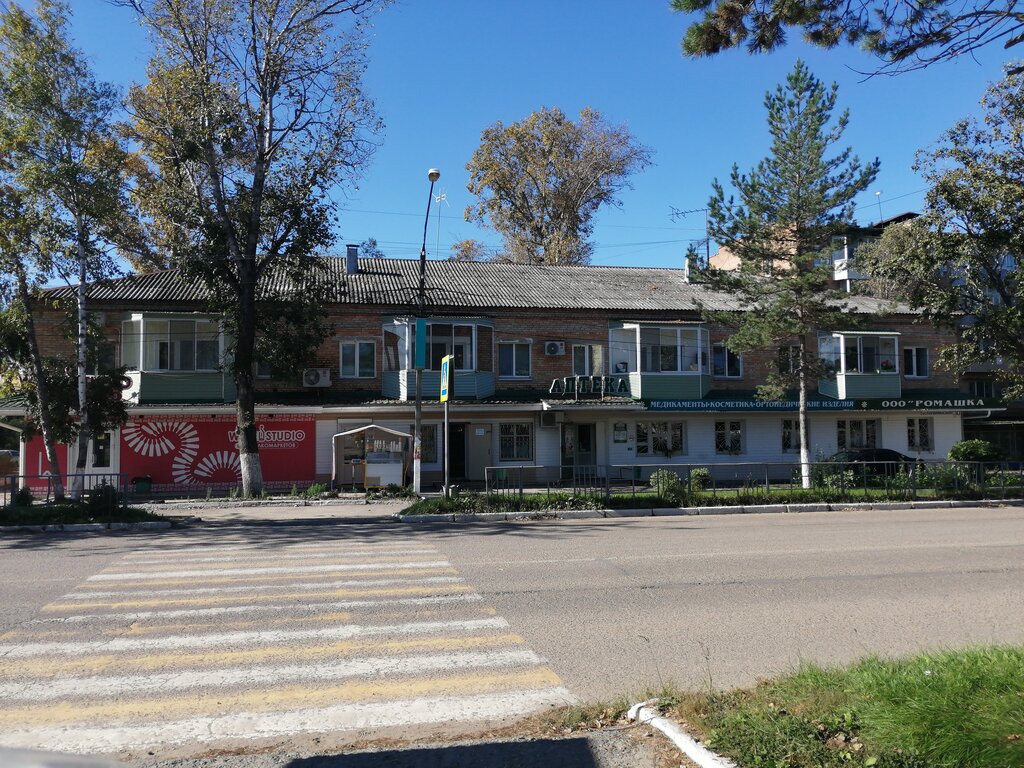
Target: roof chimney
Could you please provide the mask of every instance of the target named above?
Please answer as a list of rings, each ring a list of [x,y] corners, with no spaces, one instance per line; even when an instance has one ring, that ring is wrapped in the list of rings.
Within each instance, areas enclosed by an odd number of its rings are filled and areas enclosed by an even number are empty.
[[[359,246],[354,244],[346,244],[346,274],[357,274],[359,270],[359,261],[358,256]]]

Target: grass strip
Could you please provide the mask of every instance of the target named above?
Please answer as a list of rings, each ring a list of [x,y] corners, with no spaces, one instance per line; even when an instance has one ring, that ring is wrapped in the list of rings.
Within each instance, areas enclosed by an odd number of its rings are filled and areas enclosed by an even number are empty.
[[[167,521],[165,517],[135,507],[108,509],[97,509],[86,503],[69,502],[27,506],[13,505],[0,508],[0,526],[85,524],[92,523],[127,523],[157,521]]]
[[[765,681],[752,689],[681,696],[669,713],[703,736],[709,747],[747,768],[862,768],[1011,768],[1024,766],[1024,647],[1003,646],[940,651],[897,660],[869,657],[846,667],[801,666],[794,674]]]

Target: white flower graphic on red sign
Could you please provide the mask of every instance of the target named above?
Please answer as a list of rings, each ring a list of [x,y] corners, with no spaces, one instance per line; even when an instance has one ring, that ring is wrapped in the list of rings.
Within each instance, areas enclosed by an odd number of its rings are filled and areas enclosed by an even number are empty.
[[[214,451],[197,460],[200,450],[200,437],[194,425],[188,421],[169,420],[165,421],[135,422],[125,427],[122,433],[127,446],[141,456],[148,457],[173,456],[171,470],[172,478],[176,484],[196,484],[204,482],[230,482],[242,479],[237,453],[230,451]]]

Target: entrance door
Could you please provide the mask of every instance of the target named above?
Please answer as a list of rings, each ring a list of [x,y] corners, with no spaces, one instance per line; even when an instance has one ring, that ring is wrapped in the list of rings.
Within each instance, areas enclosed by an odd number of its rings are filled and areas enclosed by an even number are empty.
[[[490,424],[475,423],[467,425],[465,445],[466,449],[465,464],[465,478],[472,481],[485,482],[485,468],[492,465],[491,446],[492,428]]]
[[[593,467],[596,462],[596,426],[591,424],[562,423],[561,453],[562,479],[572,479],[576,467]]]
[[[466,424],[450,423],[448,435],[449,467],[449,476],[451,480],[462,480],[466,478]]]

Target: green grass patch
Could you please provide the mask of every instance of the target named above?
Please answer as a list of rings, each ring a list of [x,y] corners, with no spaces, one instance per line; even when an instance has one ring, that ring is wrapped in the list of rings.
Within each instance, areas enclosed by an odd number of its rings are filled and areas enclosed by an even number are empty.
[[[605,499],[599,496],[579,495],[564,493],[540,494],[526,494],[521,498],[517,495],[508,495],[466,493],[448,498],[434,498],[419,500],[404,510],[403,514],[462,514],[535,512],[539,514],[560,510],[595,509],[605,508]]]
[[[1010,768],[1024,765],[1024,647],[986,647],[929,653],[898,660],[870,657],[847,667],[802,666],[795,674],[763,682],[753,689],[683,697],[672,714],[701,730],[710,747],[747,767],[791,768]]]
[[[77,524],[96,523],[164,521],[166,518],[136,507],[108,509],[97,509],[85,503],[66,502],[42,505],[22,506],[8,506],[0,508],[0,526]]]

